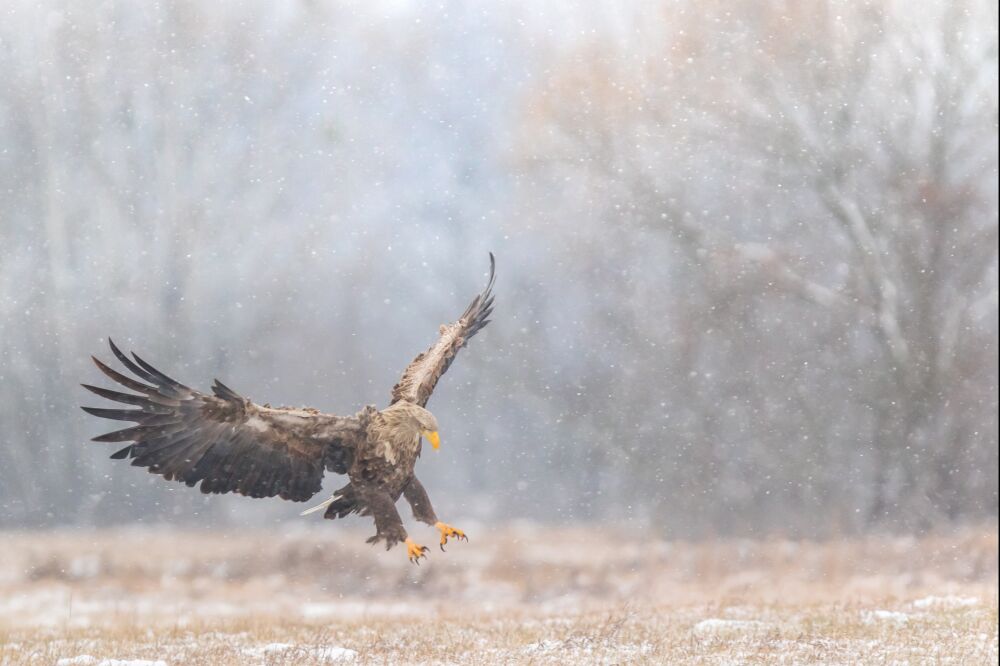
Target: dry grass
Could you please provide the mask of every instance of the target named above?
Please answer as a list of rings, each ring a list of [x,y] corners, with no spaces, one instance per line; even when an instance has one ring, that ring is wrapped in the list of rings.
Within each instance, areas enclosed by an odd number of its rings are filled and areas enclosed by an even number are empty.
[[[345,655],[330,648],[354,649],[353,663],[561,664],[566,663],[912,663],[996,664],[997,660],[997,535],[994,527],[929,538],[877,538],[829,543],[729,541],[692,544],[620,540],[598,530],[546,530],[528,526],[495,532],[473,528],[473,542],[438,551],[420,568],[407,564],[400,549],[386,554],[364,545],[363,534],[327,526],[291,532],[213,533],[150,530],[0,534],[0,664],[52,664],[69,657],[161,660],[169,664],[328,664]]]

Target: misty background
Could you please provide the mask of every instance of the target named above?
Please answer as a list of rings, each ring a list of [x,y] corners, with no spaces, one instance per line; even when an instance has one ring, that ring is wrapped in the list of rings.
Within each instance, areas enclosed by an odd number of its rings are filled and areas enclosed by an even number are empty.
[[[919,531],[998,517],[997,320],[997,7],[991,2],[569,2],[513,0],[495,3],[166,1],[159,3],[12,0],[0,17],[0,528],[161,521],[211,526],[296,521],[304,505],[198,493],[107,458],[116,447],[86,441],[110,428],[77,408],[100,401],[78,385],[102,382],[88,355],[109,359],[107,336],[191,387],[206,390],[214,376],[253,400],[351,414],[369,402],[383,407],[402,370],[485,284],[489,250],[498,256],[497,313],[442,379],[429,405],[442,424],[442,450],[425,453],[417,468],[441,516],[484,520],[605,521],[675,537],[763,534],[821,537],[867,531]]]

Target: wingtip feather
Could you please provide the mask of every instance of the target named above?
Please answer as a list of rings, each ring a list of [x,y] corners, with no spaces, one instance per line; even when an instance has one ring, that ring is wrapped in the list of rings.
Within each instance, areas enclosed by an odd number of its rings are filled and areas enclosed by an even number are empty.
[[[118,460],[127,458],[130,454],[134,445],[130,445],[119,450],[112,454],[111,453],[110,459]]]

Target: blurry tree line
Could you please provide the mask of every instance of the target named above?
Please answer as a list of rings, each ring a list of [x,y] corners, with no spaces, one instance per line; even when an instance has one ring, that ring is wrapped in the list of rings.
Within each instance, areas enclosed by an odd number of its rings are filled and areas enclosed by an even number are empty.
[[[419,463],[440,511],[489,519],[620,520],[681,536],[778,532],[814,536],[874,529],[918,530],[997,515],[997,9],[990,3],[679,2],[622,4],[509,2],[492,7],[291,3],[43,3],[18,0],[0,29],[0,527],[133,521],[290,519],[299,507],[242,499],[207,498],[105,459],[111,451],[85,441],[105,427],[76,410],[87,399],[77,383],[99,381],[88,355],[103,356],[107,334],[195,388],[217,377],[255,400],[349,413],[368,403],[383,404],[399,372],[481,285],[487,249],[499,255],[498,308],[494,323],[462,353],[429,404],[443,424],[443,450]]]
[[[677,505],[706,530],[742,530],[748,515],[770,530],[789,526],[808,532],[890,525],[915,529],[997,511],[997,7],[988,3],[790,3],[724,2],[665,9],[623,40],[608,40],[569,59],[528,104],[521,154],[528,207],[544,197],[561,212],[562,259],[569,270],[599,275],[600,291],[581,280],[578,295],[593,302],[578,322],[581,346],[596,332],[610,363],[586,368],[580,383],[603,388],[588,413],[595,427],[627,434],[634,445],[603,451],[629,480],[621,489],[668,524]],[[659,484],[670,490],[651,499],[648,489]]]

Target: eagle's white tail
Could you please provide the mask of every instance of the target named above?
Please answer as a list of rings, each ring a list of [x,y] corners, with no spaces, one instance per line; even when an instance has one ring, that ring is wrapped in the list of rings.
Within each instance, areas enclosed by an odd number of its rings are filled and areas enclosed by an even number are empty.
[[[333,495],[328,499],[321,503],[315,506],[305,510],[300,513],[300,516],[304,516],[318,511],[324,509],[336,500],[338,497],[337,495]]]

